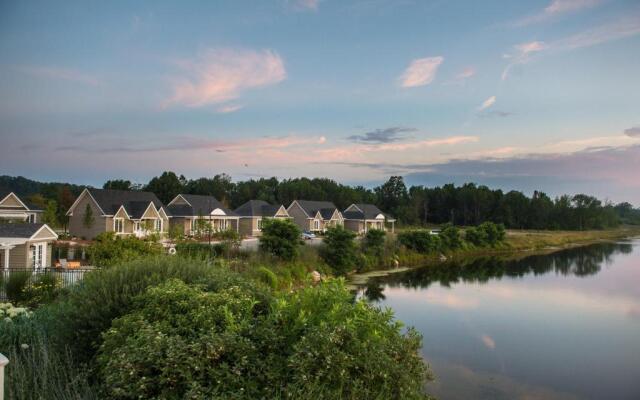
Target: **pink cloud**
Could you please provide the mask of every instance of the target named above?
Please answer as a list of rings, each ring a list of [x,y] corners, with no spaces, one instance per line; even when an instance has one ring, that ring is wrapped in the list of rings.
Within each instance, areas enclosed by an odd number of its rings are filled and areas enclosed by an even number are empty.
[[[229,105],[225,105],[218,108],[215,110],[219,113],[232,113],[237,111],[243,108],[245,106],[241,105],[235,105],[231,104]]]
[[[94,76],[82,72],[77,70],[65,68],[49,67],[26,66],[18,68],[22,71],[31,75],[44,78],[76,82],[92,86],[99,86],[103,84],[102,81]]]
[[[496,348],[496,344],[494,339],[488,335],[485,334],[481,336],[481,340],[486,347],[491,350],[493,350]]]
[[[491,96],[484,101],[478,109],[478,111],[482,111],[494,105],[496,101],[496,96]]]
[[[306,10],[317,11],[319,6],[320,0],[290,0],[289,2],[293,7],[294,9],[301,10]]]
[[[239,97],[242,92],[251,89],[272,85],[282,81],[286,78],[286,72],[282,58],[276,52],[269,50],[256,51],[252,50],[224,49],[210,49],[205,51],[193,60],[183,60],[176,63],[184,71],[185,76],[175,79],[173,86],[173,94],[164,106],[180,104],[190,107],[200,107],[205,105],[222,103]]]
[[[422,86],[430,84],[435,78],[438,69],[444,60],[440,55],[436,57],[430,57],[413,60],[400,78],[401,86],[406,88]]]
[[[515,26],[524,26],[536,23],[544,22],[566,14],[572,13],[597,6],[603,2],[603,0],[552,0],[550,4],[544,8],[541,12],[528,16],[519,20],[514,23]]]

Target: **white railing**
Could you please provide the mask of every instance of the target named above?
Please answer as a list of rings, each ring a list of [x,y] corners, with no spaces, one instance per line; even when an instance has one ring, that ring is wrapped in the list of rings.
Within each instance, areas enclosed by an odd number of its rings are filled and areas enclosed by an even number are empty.
[[[4,368],[9,362],[9,361],[5,356],[0,353],[0,400],[4,400]]]

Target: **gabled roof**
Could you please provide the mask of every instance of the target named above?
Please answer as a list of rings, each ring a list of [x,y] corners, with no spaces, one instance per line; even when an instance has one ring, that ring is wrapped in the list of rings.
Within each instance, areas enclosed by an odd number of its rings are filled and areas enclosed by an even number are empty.
[[[43,211],[40,207],[35,205],[31,202],[22,199],[13,192],[4,192],[0,192],[0,204],[5,200],[12,195],[16,198],[18,202],[22,204],[27,211],[41,212]],[[15,207],[3,207],[3,209],[13,209],[18,210],[23,208]]]
[[[140,219],[152,202],[157,210],[164,208],[167,215],[169,214],[164,206],[154,193],[150,192],[117,190],[99,189],[85,189],[88,193],[96,202],[105,215],[114,215],[122,206],[131,219]],[[75,203],[71,208],[75,207]]]
[[[319,212],[324,220],[330,220],[337,209],[337,208],[332,202],[326,201],[295,200],[306,213],[312,218]]]
[[[168,208],[172,215],[178,217],[186,217],[207,216],[211,214],[214,210],[219,209],[223,211],[226,216],[237,216],[235,212],[223,206],[224,205],[213,196],[184,194],[180,194],[170,202]],[[182,197],[188,204],[172,204],[178,197]]]
[[[250,200],[233,211],[240,216],[247,217],[274,217],[278,212],[278,210],[283,206],[279,205],[272,205],[265,201],[261,200]]]
[[[40,223],[36,224],[18,223],[13,224],[0,224],[0,238],[17,238],[30,239],[40,231],[43,229],[47,229],[52,233],[52,237],[57,238],[57,236],[46,224]]]
[[[359,203],[351,205],[348,209],[349,211],[346,210],[342,213],[345,219],[361,220],[368,219],[366,220],[374,219],[381,214],[387,218],[389,217],[381,211],[378,207],[372,204]],[[352,208],[356,208],[355,210]]]

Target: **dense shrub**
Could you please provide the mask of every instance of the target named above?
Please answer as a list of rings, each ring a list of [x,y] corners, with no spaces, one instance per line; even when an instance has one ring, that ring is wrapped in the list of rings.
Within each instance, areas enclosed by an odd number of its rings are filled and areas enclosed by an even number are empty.
[[[130,312],[133,306],[133,299],[149,287],[154,286],[173,278],[181,279],[183,282],[204,284],[209,291],[234,286],[250,288],[257,293],[264,293],[257,289],[253,289],[254,285],[238,275],[220,267],[213,267],[207,260],[186,259],[179,256],[171,257],[165,256],[134,260],[106,269],[86,273],[81,286],[76,287],[62,300],[46,308],[43,312],[53,315],[56,322],[56,339],[63,345],[70,344],[75,357],[80,361],[88,361],[92,359],[101,342],[101,333],[111,326],[111,321]]]
[[[130,235],[124,236],[120,236],[116,235],[112,232],[106,232],[99,235],[95,240],[87,249],[88,256],[93,265],[101,267],[109,267],[115,264],[147,256],[161,254],[163,250],[159,244],[153,241],[142,240]]]
[[[13,271],[3,280],[4,288],[7,298],[14,303],[21,303],[28,300],[27,286],[31,277],[31,271]]]
[[[500,242],[504,240],[505,236],[505,230],[504,225],[500,224],[496,224],[492,222],[484,222],[477,227],[484,231],[486,235],[486,239],[488,244],[493,246]]]
[[[398,241],[407,248],[424,254],[437,252],[441,250],[441,241],[438,235],[431,234],[428,230],[419,229],[415,230],[405,231],[398,234]]]
[[[441,229],[440,236],[442,242],[442,246],[444,250],[455,250],[460,248],[464,245],[460,234],[460,230],[456,227],[450,224],[447,224]]]
[[[367,232],[364,236],[362,245],[365,253],[372,255],[376,257],[382,257],[385,249],[385,241],[386,235],[385,231],[376,229],[372,229],[367,231]]]
[[[33,283],[25,290],[25,298],[24,303],[30,307],[34,307],[52,302],[60,294],[62,285],[60,279],[53,273],[43,273],[31,278]]]
[[[291,220],[273,219],[268,220],[263,220],[262,231],[260,238],[260,247],[261,251],[271,254],[284,260],[293,260],[298,256],[301,243],[300,237],[301,233],[298,227]]]
[[[320,256],[333,270],[336,275],[344,275],[356,268],[359,257],[357,252],[358,250],[355,240],[356,234],[339,226],[328,229],[323,239],[323,244],[320,250]]]
[[[487,243],[487,236],[486,232],[478,227],[470,227],[465,230],[465,240],[471,243],[476,246],[485,246]]]
[[[374,308],[361,301],[353,303],[352,297],[341,282],[337,281],[283,295],[267,308],[257,306],[263,301],[250,291],[231,286],[211,293],[200,287],[189,286],[178,280],[171,280],[137,298],[131,313],[114,321],[112,328],[105,333],[99,359],[100,376],[104,378],[107,397],[117,399],[154,398],[177,399],[258,399],[285,398],[308,399],[423,399],[422,389],[429,372],[419,353],[422,338],[411,328],[403,335],[401,324],[393,320],[392,312]]]
[[[202,243],[190,241],[177,242],[175,246],[177,255],[195,258],[201,258],[208,259],[225,256],[225,249],[220,243],[212,244]]]

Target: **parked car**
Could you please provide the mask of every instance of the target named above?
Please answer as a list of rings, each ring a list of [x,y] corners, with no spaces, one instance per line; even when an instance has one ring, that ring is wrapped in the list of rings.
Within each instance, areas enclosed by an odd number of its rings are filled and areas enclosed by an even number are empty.
[[[302,234],[302,238],[305,240],[309,240],[317,238],[315,237],[317,236],[313,233],[308,231],[304,231]]]

